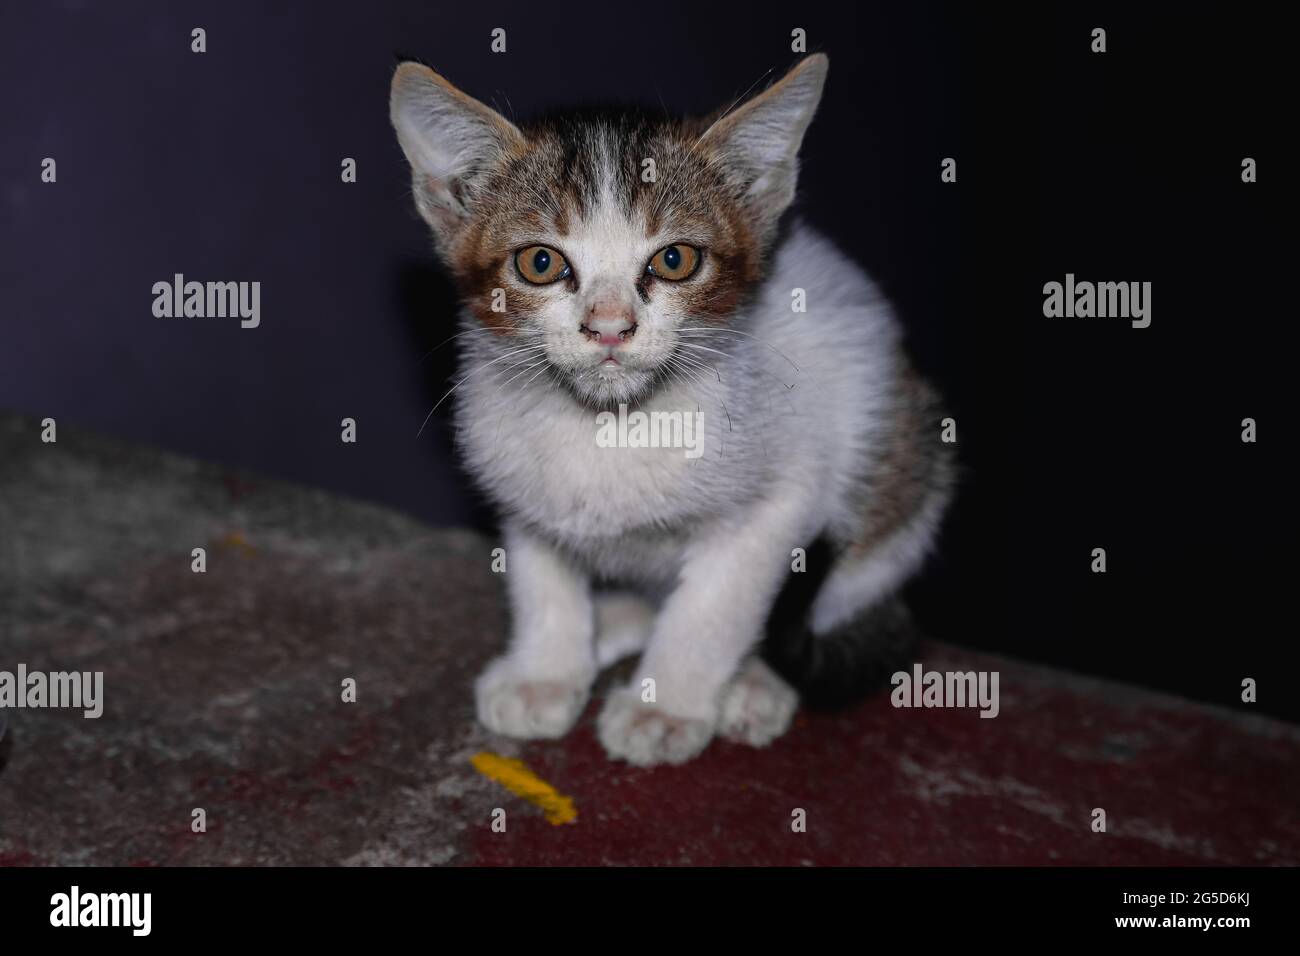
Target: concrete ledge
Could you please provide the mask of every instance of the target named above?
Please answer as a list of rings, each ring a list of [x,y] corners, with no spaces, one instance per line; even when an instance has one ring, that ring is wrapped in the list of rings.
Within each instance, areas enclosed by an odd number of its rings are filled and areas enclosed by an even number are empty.
[[[0,670],[103,671],[104,714],[95,720],[70,710],[13,710],[0,759],[0,864],[298,864],[1268,864],[1300,861],[1300,730],[941,645],[926,647],[926,668],[1001,671],[1001,714],[989,721],[968,710],[895,710],[883,696],[839,716],[800,715],[790,734],[765,751],[718,743],[687,767],[638,770],[607,761],[591,731],[597,701],[568,740],[523,746],[492,737],[474,723],[470,690],[476,670],[503,645],[507,625],[500,578],[489,571],[491,541],[466,531],[431,529],[391,511],[62,428],[56,444],[43,444],[34,420],[0,415]],[[560,825],[474,768],[470,758],[483,751],[516,757],[576,805],[577,820]],[[207,573],[190,571],[194,547],[207,549]],[[1091,811],[1107,810],[1108,833],[1091,832]],[[340,700],[344,678],[357,681],[357,703]],[[794,809],[807,811],[807,833],[791,832]],[[191,832],[193,809],[206,811],[207,833]],[[492,832],[491,813],[506,809],[507,832]]]

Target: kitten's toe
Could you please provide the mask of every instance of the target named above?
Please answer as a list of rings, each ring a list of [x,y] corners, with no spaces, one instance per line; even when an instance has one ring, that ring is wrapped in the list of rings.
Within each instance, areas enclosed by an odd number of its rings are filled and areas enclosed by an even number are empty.
[[[788,729],[798,704],[798,693],[758,658],[751,656],[743,662],[739,671],[724,688],[720,698],[720,716],[719,733],[728,740],[757,747],[765,746],[783,734]]]
[[[665,711],[656,704],[644,703],[635,689],[614,692],[606,702],[597,722],[598,736],[609,756],[641,767],[664,763],[681,764],[699,754],[711,740],[714,732],[714,721],[675,715]]]
[[[502,735],[523,739],[558,738],[572,728],[587,702],[591,680],[586,676],[564,679],[532,680],[518,675],[507,659],[498,659],[480,675],[475,688],[478,720],[487,728]]]

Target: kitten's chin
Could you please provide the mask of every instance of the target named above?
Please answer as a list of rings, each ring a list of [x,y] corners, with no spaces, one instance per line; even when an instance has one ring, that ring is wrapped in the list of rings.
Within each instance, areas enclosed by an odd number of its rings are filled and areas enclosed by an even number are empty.
[[[584,403],[596,407],[603,407],[625,403],[632,404],[645,398],[655,388],[656,378],[653,372],[624,366],[614,370],[599,367],[572,372],[568,377],[570,387],[577,398]]]

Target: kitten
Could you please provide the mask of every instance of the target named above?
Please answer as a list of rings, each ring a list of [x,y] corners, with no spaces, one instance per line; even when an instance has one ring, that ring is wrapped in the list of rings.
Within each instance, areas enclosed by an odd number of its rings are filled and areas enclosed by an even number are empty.
[[[413,172],[414,200],[463,299],[462,376],[455,388],[458,441],[471,471],[504,514],[505,578],[514,619],[509,649],[475,683],[478,719],[493,731],[519,738],[558,738],[579,719],[598,669],[620,656],[642,652],[633,678],[606,698],[596,726],[607,753],[635,764],[682,763],[700,752],[715,734],[761,747],[786,731],[800,697],[787,681],[834,703],[903,665],[913,630],[895,592],[926,556],[951,493],[953,470],[932,392],[910,369],[891,310],[867,275],[810,227],[783,218],[795,193],[798,149],[820,98],[829,60],[808,56],[765,92],[710,119],[677,122],[633,111],[573,113],[518,127],[421,64],[403,63],[391,83],[391,119]],[[601,440],[614,416],[638,412],[700,424],[696,453],[667,442]],[[761,643],[779,597],[801,589],[793,630]]]

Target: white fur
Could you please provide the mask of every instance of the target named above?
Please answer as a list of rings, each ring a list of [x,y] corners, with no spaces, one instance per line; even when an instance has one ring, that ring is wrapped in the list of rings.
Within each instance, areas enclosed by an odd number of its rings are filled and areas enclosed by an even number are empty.
[[[611,131],[596,126],[582,146],[607,172],[598,200],[560,236],[538,235],[521,222],[516,247],[545,242],[566,257],[576,281],[530,287],[511,267],[503,270],[506,298],[524,292],[541,306],[517,317],[516,335],[500,336],[466,316],[457,410],[458,439],[469,468],[506,514],[507,583],[515,624],[509,650],[482,674],[476,686],[479,718],[491,729],[517,737],[557,737],[577,721],[599,665],[645,647],[632,681],[607,699],[596,729],[609,754],[640,764],[684,761],[700,751],[717,731],[760,746],[784,731],[795,708],[795,693],[751,655],[793,555],[822,535],[846,545],[864,532],[862,484],[891,434],[901,373],[898,324],[873,283],[828,241],[799,223],[778,243],[757,296],[723,328],[686,314],[690,288],[658,280],[644,297],[635,288],[655,252],[675,242],[706,247],[709,237],[665,232],[647,236],[645,219],[626,215],[609,171],[620,161]],[[459,206],[454,182],[523,134],[422,67],[400,67],[393,86],[393,121],[415,173],[417,202],[437,234],[473,213]],[[817,105],[828,64],[820,55],[808,58],[773,88],[716,122],[703,137],[741,185],[758,234],[768,240],[795,190],[798,145]],[[937,493],[906,526],[863,560],[834,569],[811,615],[817,632],[833,628],[899,586],[928,549],[946,498]],[[600,447],[598,412],[620,403],[643,410],[702,416],[702,447]],[[612,348],[579,331],[595,310],[635,321],[634,335]],[[592,596],[592,586],[610,583],[642,593],[642,602]],[[707,282],[720,261],[706,252],[696,282]],[[791,310],[795,289],[805,290],[806,313]]]
[[[929,494],[912,520],[859,560],[837,564],[821,587],[810,613],[810,627],[814,634],[826,634],[852,619],[863,610],[894,592],[919,568],[930,551],[949,498],[948,489]]]
[[[861,529],[861,500],[854,496],[890,425],[890,400],[898,374],[898,327],[886,303],[861,271],[814,231],[797,225],[776,253],[769,277],[752,307],[732,325],[744,335],[721,333],[705,340],[726,355],[702,354],[711,369],[660,387],[639,404],[644,409],[702,411],[704,428],[703,454],[693,461],[677,448],[598,448],[596,413],[549,371],[516,379],[509,362],[487,367],[502,347],[469,335],[467,374],[458,413],[459,440],[470,469],[512,516],[507,546],[510,574],[544,578],[537,586],[511,586],[517,628],[509,658],[518,680],[567,673],[575,684],[588,672],[574,664],[593,640],[591,619],[578,621],[588,599],[577,597],[582,576],[641,589],[662,601],[645,652],[627,692],[614,696],[598,728],[612,754],[645,763],[686,760],[705,745],[719,723],[724,689],[757,641],[772,601],[791,566],[791,552],[823,534],[849,542]],[[942,501],[937,500],[861,565],[835,569],[814,610],[814,627],[823,631],[888,593],[915,569],[933,534]],[[655,681],[656,704],[642,704],[639,689],[647,678]],[[793,288],[806,289],[807,313],[790,310]],[[577,254],[581,268],[598,270],[598,259]],[[657,340],[638,331],[630,350]],[[573,334],[565,347],[577,354],[584,343]],[[524,693],[506,682],[500,694]]]
[[[598,667],[604,668],[624,658],[643,651],[652,633],[656,612],[654,605],[643,597],[631,592],[611,592],[597,596],[595,603],[596,617],[596,659]]]
[[[558,737],[568,730],[580,714],[596,672],[593,638],[593,609],[588,580],[541,539],[508,523],[505,536],[507,568],[506,580],[514,618],[514,635],[508,653],[492,663],[475,684],[480,721],[494,731],[516,737]]]
[[[798,704],[798,694],[756,656],[750,656],[742,664],[737,673],[722,690],[719,707],[719,733],[732,741],[758,747],[765,746],[785,732],[791,723]]]

